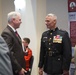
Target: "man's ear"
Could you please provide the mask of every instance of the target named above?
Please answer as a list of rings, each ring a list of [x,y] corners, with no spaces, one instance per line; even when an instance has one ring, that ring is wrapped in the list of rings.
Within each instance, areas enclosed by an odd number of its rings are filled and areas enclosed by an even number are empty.
[[[15,20],[15,18],[12,18],[11,21],[14,22]]]
[[[56,24],[57,21],[55,20],[52,22]]]

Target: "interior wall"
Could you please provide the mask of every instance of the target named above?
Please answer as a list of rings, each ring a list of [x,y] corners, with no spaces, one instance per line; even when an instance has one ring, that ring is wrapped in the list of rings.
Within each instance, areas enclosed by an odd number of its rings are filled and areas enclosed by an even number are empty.
[[[2,1],[0,0],[0,34],[2,30],[2,24],[1,26],[2,22]]]
[[[41,38],[42,34],[46,29],[45,22],[46,10],[46,0],[44,0],[44,3],[43,0],[37,0],[37,17],[36,24],[37,36],[37,41],[38,39],[37,44],[38,57],[38,62],[39,60],[40,48]]]
[[[61,29],[69,31],[68,20],[68,0],[46,0],[46,7],[47,9],[46,10],[47,14],[52,13],[56,14],[58,19],[57,20],[57,26]]]
[[[15,10],[14,2],[13,1],[15,0],[8,0],[4,1],[6,0],[1,0],[1,10],[0,8],[1,12],[1,15],[0,16],[2,16],[1,20],[2,19],[1,27],[3,28],[1,28],[2,30],[6,27],[7,23],[7,14],[10,12]]]
[[[36,0],[30,1],[32,0],[25,0],[25,4],[26,4],[25,8],[21,9],[20,10],[15,7],[15,10],[21,13],[22,23],[19,29],[18,28],[19,35],[20,33],[21,38],[27,37],[30,38],[31,42],[30,41],[29,47],[32,51],[34,58],[33,66],[32,71],[32,75],[37,75],[38,73],[38,69],[37,71],[38,66],[37,61],[37,38],[36,33],[37,35],[36,28]]]
[[[37,12],[36,17],[37,15],[36,20],[36,29],[37,35],[36,33],[37,39],[37,50],[36,48],[37,52],[37,66],[38,66],[39,61],[40,47],[41,38],[42,34],[46,29],[45,21],[46,11],[46,0],[42,1],[44,0],[37,0],[37,6],[36,11],[37,9],[36,14]],[[38,70],[36,71],[38,72]],[[36,74],[38,75],[40,74]],[[37,67],[37,68],[38,68],[39,67]]]

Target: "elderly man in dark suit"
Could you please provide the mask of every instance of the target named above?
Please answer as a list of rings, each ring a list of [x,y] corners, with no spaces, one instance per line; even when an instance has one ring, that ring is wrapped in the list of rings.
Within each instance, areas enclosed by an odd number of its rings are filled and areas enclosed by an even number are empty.
[[[23,54],[22,44],[21,39],[16,30],[18,27],[19,29],[21,22],[22,24],[21,20],[21,16],[19,12],[12,12],[8,13],[8,23],[7,27],[3,30],[2,35],[1,33],[2,36],[5,40],[9,48],[11,56],[10,55],[11,59],[12,65],[14,75],[25,75],[25,71],[26,72],[24,68],[25,68],[25,62]]]
[[[44,75],[63,75],[61,74],[65,75],[69,75],[69,69],[72,55],[71,50],[71,44],[69,36],[67,31],[63,30],[61,30],[56,26],[57,20],[57,16],[51,13],[52,14],[49,14],[46,16],[45,23],[47,27],[49,30],[45,31],[42,35],[41,42],[40,57],[39,64],[39,75],[42,75],[44,69]]]
[[[2,37],[0,35],[0,75],[13,75],[12,67],[10,57],[9,58],[10,55],[8,47],[6,43]]]

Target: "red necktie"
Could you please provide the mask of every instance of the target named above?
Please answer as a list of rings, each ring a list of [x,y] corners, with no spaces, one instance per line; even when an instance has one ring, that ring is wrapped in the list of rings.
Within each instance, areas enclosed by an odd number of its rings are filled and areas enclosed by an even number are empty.
[[[15,31],[15,33],[18,38],[18,39],[22,40],[21,39],[17,31]]]
[[[21,39],[17,31],[15,31],[15,33],[17,37],[20,41],[22,44]]]
[[[17,31],[15,33],[18,38],[19,36],[19,35]]]

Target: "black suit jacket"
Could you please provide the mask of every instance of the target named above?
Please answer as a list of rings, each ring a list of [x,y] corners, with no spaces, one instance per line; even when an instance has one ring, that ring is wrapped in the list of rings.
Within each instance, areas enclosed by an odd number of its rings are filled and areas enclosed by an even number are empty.
[[[10,55],[12,64],[14,75],[19,75],[17,73],[22,69],[20,68],[25,68],[25,62],[23,52],[22,46],[21,39],[17,37],[13,30],[8,26],[4,29],[4,30],[1,35],[2,35],[2,36],[5,40],[8,46],[10,51]]]

